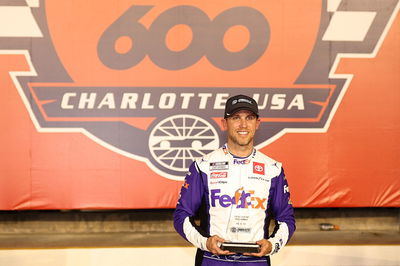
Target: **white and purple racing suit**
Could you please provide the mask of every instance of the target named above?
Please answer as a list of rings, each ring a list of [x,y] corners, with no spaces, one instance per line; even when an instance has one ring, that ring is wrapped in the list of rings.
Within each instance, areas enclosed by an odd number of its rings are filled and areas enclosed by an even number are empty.
[[[290,198],[288,186],[281,163],[275,161],[255,149],[249,157],[243,158],[236,157],[229,153],[225,146],[192,163],[186,176],[174,214],[174,226],[179,234],[198,248],[196,259],[196,265],[201,265],[202,261],[214,261],[216,266],[220,262],[236,262],[260,265],[270,265],[269,256],[261,257],[244,256],[240,254],[225,256],[215,256],[207,250],[206,243],[208,236],[217,235],[228,241],[241,242],[255,242],[262,239],[268,239],[272,244],[272,251],[269,255],[276,253],[288,242],[295,230],[295,224],[294,213]],[[272,217],[275,221],[275,227],[274,231],[270,236],[268,228]],[[194,221],[196,214],[200,220],[200,226],[196,225]]]

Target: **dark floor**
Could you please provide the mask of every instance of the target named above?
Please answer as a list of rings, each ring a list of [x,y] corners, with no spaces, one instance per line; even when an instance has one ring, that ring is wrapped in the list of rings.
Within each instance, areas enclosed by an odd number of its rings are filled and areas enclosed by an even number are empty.
[[[40,211],[18,212],[0,212],[0,248],[4,249],[35,248],[61,248],[84,247],[133,247],[190,246],[190,244],[181,238],[174,230],[172,224],[172,210],[126,210],[124,211],[103,211],[93,212],[71,211]],[[297,230],[288,245],[400,245],[399,216],[399,208],[354,208],[352,209],[296,209]],[[320,223],[328,223],[336,226],[338,230],[330,231],[320,231]]]
[[[102,233],[78,234],[20,234],[16,235],[4,234],[0,235],[0,249],[45,248],[63,248],[86,247],[139,247],[182,246],[190,246],[190,244],[184,240],[175,233],[168,232],[166,233]],[[398,232],[384,231],[379,232],[337,231],[328,232],[310,231],[305,232],[300,231],[295,234],[288,245],[400,245],[400,235]]]

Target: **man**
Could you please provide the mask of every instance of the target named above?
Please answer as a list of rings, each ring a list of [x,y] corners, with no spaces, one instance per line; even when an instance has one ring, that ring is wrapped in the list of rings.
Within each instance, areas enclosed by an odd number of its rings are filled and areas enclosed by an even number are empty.
[[[225,106],[225,112],[222,124],[227,133],[227,143],[219,149],[192,163],[186,176],[174,214],[174,226],[179,234],[198,248],[196,259],[196,265],[232,265],[253,266],[270,265],[269,256],[279,251],[288,241],[295,230],[295,221],[288,186],[281,163],[277,162],[258,151],[254,147],[254,136],[260,124],[258,112],[258,106],[255,100],[245,95],[237,95],[228,99]],[[255,251],[245,251],[241,253],[236,253],[220,246],[228,242],[256,243],[259,248]],[[269,222],[272,217],[276,220],[274,232],[270,235],[268,231]],[[193,220],[197,213],[200,218],[200,227]]]

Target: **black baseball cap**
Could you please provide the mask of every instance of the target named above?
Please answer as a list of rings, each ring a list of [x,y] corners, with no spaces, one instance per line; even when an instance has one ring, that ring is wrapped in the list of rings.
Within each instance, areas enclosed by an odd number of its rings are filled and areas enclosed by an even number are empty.
[[[258,105],[256,101],[252,98],[248,96],[244,95],[237,95],[230,97],[227,101],[225,107],[224,118],[227,118],[231,116],[238,111],[243,110],[247,110],[253,112],[258,118],[259,116],[258,109]]]

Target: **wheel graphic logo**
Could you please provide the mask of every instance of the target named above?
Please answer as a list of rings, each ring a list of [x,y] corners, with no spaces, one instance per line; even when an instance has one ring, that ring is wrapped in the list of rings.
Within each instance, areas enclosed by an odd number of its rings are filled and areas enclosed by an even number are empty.
[[[219,147],[219,137],[214,127],[207,121],[199,117],[191,115],[176,115],[167,118],[158,123],[153,129],[150,134],[149,141],[149,146],[150,152],[153,158],[159,165],[180,175],[187,172],[187,169],[194,159],[198,158],[206,154]]]

